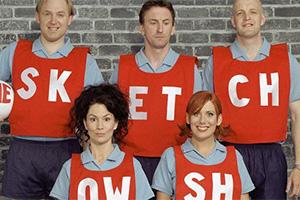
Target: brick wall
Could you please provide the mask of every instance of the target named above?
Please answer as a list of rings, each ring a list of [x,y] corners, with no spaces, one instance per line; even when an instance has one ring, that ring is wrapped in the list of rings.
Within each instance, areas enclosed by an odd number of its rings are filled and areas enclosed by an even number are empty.
[[[139,34],[138,27],[138,11],[145,0],[73,0],[76,10],[75,20],[69,29],[68,34],[73,44],[83,46],[89,46],[92,54],[95,57],[106,80],[109,78],[118,60],[118,56],[121,54],[135,53],[143,44],[143,37]],[[222,45],[228,45],[234,40],[235,35],[229,19],[231,15],[231,7],[233,0],[171,0],[176,11],[176,33],[171,39],[172,47],[180,53],[190,55],[196,55],[199,60],[199,71],[201,72],[207,58],[211,52],[211,46]],[[289,50],[293,54],[300,60],[300,0],[262,0],[267,18],[267,21],[263,28],[263,33],[269,42],[276,43],[288,42],[289,46]],[[35,9],[35,0],[0,0],[0,48],[2,49],[10,43],[22,38],[33,40],[39,36],[39,26],[35,21],[34,15]],[[0,128],[0,181],[2,176],[4,162],[11,139],[9,135],[9,126],[8,122],[3,122]],[[289,124],[287,141],[283,146],[290,168],[293,164],[293,153],[292,142],[290,134],[290,121]]]

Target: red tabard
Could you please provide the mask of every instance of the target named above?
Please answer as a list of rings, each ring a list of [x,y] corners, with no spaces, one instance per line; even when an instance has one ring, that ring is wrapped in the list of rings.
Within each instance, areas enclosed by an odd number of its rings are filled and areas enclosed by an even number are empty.
[[[120,57],[119,72],[119,78],[118,82],[121,89],[124,93],[129,94],[130,100],[130,107],[132,120],[132,124],[129,128],[129,133],[124,139],[126,144],[123,150],[136,156],[155,157],[160,157],[163,152],[166,148],[175,144],[182,144],[186,139],[186,137],[180,137],[178,125],[185,123],[185,108],[190,97],[193,93],[194,81],[194,65],[197,64],[197,58],[189,56],[180,56],[173,68],[169,71],[162,73],[147,73],[140,70],[135,61],[135,55],[125,55]]]
[[[279,45],[271,45],[270,56],[260,61],[240,61],[232,58],[231,50],[227,47],[217,47],[213,49],[214,71],[214,80],[215,92],[222,102],[223,112],[223,124],[230,124],[234,133],[227,137],[221,137],[221,140],[234,143],[246,144],[263,143],[270,143],[282,141],[286,139],[289,98],[290,86],[290,74],[288,54],[286,43]]]
[[[93,200],[120,199],[124,200],[135,199],[136,190],[135,181],[135,176],[133,162],[133,157],[125,155],[124,159],[120,165],[113,169],[105,171],[92,171],[87,169],[82,165],[81,160],[80,154],[73,154],[71,162],[70,185],[70,191],[69,195],[70,199],[79,199]]]
[[[74,100],[80,93],[83,89],[84,85],[84,78],[87,55],[89,48],[77,47],[72,50],[67,57],[56,59],[50,59],[38,57],[31,51],[33,42],[24,40],[19,40],[15,53],[13,61],[12,76],[12,80],[15,96],[13,108],[9,118],[11,129],[11,134],[16,135],[60,138],[67,137],[71,137],[75,133],[71,133],[68,124],[70,120],[69,112]]]
[[[241,182],[239,174],[238,169],[236,154],[234,147],[230,146],[226,147],[227,151],[227,156],[223,162],[215,165],[200,165],[191,163],[184,155],[181,150],[180,146],[174,146],[176,167],[176,199],[184,199],[190,197],[189,199],[197,199],[201,200],[214,199],[240,199],[242,193],[241,186]]]

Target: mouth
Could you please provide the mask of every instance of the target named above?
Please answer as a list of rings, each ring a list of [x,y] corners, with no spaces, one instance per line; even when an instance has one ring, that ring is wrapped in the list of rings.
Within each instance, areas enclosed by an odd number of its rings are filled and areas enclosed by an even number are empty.
[[[48,27],[49,30],[53,32],[57,31],[59,28],[60,27]]]
[[[247,23],[242,25],[244,26],[242,27],[252,27],[254,25],[251,23]]]
[[[209,127],[207,126],[197,126],[197,130],[201,132],[203,132],[207,131]]]

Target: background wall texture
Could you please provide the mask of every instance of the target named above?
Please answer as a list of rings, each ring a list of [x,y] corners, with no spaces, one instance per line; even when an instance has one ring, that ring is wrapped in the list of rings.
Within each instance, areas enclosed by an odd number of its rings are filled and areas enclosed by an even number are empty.
[[[91,53],[95,58],[104,77],[108,80],[118,60],[119,55],[124,54],[136,53],[143,44],[143,36],[139,33],[138,26],[138,14],[141,6],[146,0],[73,0],[76,11],[76,15],[72,24],[69,28],[68,35],[71,39],[72,43],[78,46],[87,46],[91,48]],[[169,0],[172,2],[176,12],[176,30],[175,34],[171,39],[171,46],[178,52],[182,54],[193,55],[197,56],[199,60],[199,72],[200,74],[205,64],[206,59],[210,55],[212,46],[225,46],[230,44],[235,39],[235,31],[232,27],[230,21],[232,0]],[[267,19],[266,23],[263,28],[263,34],[269,42],[276,43],[288,43],[289,51],[300,60],[300,0],[262,0],[263,5]],[[36,22],[34,17],[36,0],[0,0],[0,49],[4,48],[10,43],[22,38],[33,40],[39,36],[39,26]],[[10,130],[9,123],[6,121],[0,124],[0,182],[2,182],[3,168],[6,156],[11,139],[9,135]],[[288,132],[287,140],[282,146],[284,152],[287,158],[290,172],[293,165],[294,156],[290,132],[291,128],[289,119],[287,134]]]

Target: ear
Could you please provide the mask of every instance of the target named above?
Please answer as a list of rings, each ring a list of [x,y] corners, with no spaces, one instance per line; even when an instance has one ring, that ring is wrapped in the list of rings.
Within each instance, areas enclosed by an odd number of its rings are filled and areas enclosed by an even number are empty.
[[[35,12],[35,17],[38,24],[40,24],[40,16],[38,12]]]
[[[171,36],[174,35],[175,31],[175,23],[172,27],[171,34]]]
[[[266,20],[266,16],[263,14],[262,13],[261,24],[259,25],[263,26],[264,25]]]
[[[118,126],[118,122],[120,121],[115,120],[115,122],[113,130],[116,130]]]
[[[236,29],[236,26],[235,21],[233,16],[231,16],[231,22],[232,26]]]
[[[190,124],[189,114],[186,112],[186,123],[189,124]]]
[[[84,118],[83,123],[86,130],[87,130],[86,121]]]
[[[73,21],[74,16],[72,15],[70,15],[68,19],[68,25],[72,25],[71,24]]]
[[[145,35],[144,26],[143,24],[139,24],[139,29],[142,35]]]
[[[218,117],[217,126],[221,125],[222,121],[222,115],[221,113]]]

